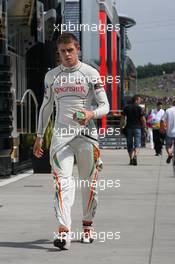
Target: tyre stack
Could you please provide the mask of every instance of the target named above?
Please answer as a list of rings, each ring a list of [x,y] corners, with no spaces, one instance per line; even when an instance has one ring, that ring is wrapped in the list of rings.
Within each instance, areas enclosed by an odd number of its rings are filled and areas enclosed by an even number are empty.
[[[11,82],[10,62],[10,58],[9,56],[5,54],[4,54],[0,54],[0,177],[9,176],[11,175],[11,167],[12,169],[11,162],[12,140],[11,136],[12,128],[12,109],[13,101],[12,103]]]

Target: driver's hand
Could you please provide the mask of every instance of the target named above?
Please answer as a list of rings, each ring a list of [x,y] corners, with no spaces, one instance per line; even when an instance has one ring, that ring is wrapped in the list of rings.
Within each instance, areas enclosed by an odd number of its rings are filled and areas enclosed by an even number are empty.
[[[42,148],[43,138],[37,137],[35,141],[35,143],[33,147],[33,154],[38,158],[42,157],[44,152]]]

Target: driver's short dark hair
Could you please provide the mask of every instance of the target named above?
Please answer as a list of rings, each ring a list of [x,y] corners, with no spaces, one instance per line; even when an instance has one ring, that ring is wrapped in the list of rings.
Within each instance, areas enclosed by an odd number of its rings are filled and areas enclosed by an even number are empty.
[[[57,43],[58,45],[63,43],[64,44],[68,44],[72,42],[74,42],[75,46],[78,46],[79,44],[77,37],[73,34],[69,32],[65,32],[59,36],[57,40]]]

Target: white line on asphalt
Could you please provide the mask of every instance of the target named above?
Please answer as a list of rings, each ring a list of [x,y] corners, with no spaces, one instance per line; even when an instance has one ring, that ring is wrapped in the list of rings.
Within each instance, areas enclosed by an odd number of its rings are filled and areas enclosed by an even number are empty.
[[[12,177],[14,178],[6,179],[5,181],[5,179],[1,182],[0,183],[0,187],[7,185],[13,182],[15,182],[19,180],[27,177],[33,175],[33,171],[31,170],[29,171],[28,172],[28,173],[19,174],[19,175]]]

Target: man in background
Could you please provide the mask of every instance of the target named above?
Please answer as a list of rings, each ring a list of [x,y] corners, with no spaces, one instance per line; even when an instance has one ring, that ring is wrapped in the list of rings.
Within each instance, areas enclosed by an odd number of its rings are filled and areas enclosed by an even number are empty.
[[[161,126],[161,131],[165,132],[164,131],[166,128],[166,134],[165,139],[166,145],[166,149],[168,156],[166,161],[168,164],[170,163],[173,156],[173,143],[175,140],[175,99],[172,104],[172,107],[168,108],[164,114],[164,116],[162,118],[160,128]]]
[[[158,101],[160,102],[157,102],[156,108],[151,110],[152,120],[153,138],[155,153],[156,156],[158,156],[162,154],[162,147],[164,143],[164,136],[160,133],[159,128],[160,130],[160,122],[165,112],[162,108],[162,102]]]
[[[126,121],[127,135],[126,133],[127,141],[127,150],[129,155],[130,161],[129,165],[137,165],[137,157],[140,149],[141,143],[141,133],[142,125],[145,129],[146,127],[146,120],[144,116],[144,113],[140,105],[142,100],[139,95],[135,95],[132,100],[132,103],[127,105],[124,109],[122,114],[124,119],[124,117],[126,117]]]

